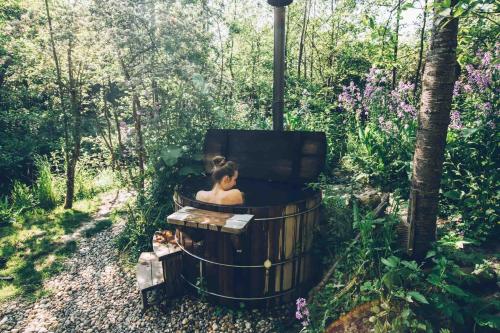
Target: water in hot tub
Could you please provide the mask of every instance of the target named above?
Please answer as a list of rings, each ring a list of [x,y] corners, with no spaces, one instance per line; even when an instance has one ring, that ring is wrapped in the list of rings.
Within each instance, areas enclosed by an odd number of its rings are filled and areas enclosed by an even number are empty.
[[[237,182],[236,188],[243,192],[245,201],[243,206],[272,206],[285,204],[311,197],[316,192],[302,184],[295,184],[251,179],[239,178]],[[200,190],[211,190],[212,186],[211,178],[192,178],[182,184],[179,192],[186,197],[194,199],[196,194]]]

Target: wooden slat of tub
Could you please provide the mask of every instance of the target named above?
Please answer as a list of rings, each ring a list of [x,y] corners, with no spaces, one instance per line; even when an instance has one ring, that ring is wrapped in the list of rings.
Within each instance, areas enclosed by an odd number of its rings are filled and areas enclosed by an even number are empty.
[[[294,256],[294,251],[296,235],[297,220],[298,216],[290,217],[285,219],[285,259],[288,259]],[[293,262],[289,262],[282,266],[284,273],[283,282],[283,290],[287,290],[291,288],[293,283]],[[297,207],[294,203],[286,206],[285,213],[287,215],[295,214],[297,211]]]
[[[284,258],[284,220],[286,219],[282,219],[280,220],[279,221],[279,232],[277,236],[278,249],[277,250],[278,252],[276,258],[277,261],[282,261]],[[276,265],[275,284],[274,290],[277,292],[281,291],[283,286],[283,267],[284,266],[281,265],[277,266]],[[286,214],[286,208],[282,213]]]
[[[218,262],[218,248],[220,243],[218,236],[221,235],[215,232],[207,231],[205,235],[205,245],[203,257],[209,260]],[[218,279],[220,275],[220,266],[208,263],[204,263],[204,273],[206,285],[207,289],[213,292],[219,293],[219,283]]]
[[[304,219],[305,219],[304,214],[300,214],[302,215],[297,216],[294,250],[294,256],[298,256],[301,254],[303,238],[304,238],[304,224],[305,226]],[[301,260],[300,257],[296,260],[294,260],[293,281],[294,286],[298,285],[302,280]],[[306,205],[305,201],[300,201],[302,202],[296,203],[298,212],[301,212],[305,210]]]
[[[251,265],[262,265],[266,258],[267,242],[267,221],[255,221],[249,225],[249,235],[251,244],[252,244],[249,258],[247,258]],[[265,269],[252,268],[249,273],[251,277],[250,285],[250,289],[248,292],[249,296],[254,297],[259,297],[263,295],[265,276]],[[268,216],[268,208],[255,208],[253,212],[255,216],[264,217]]]
[[[219,269],[219,274],[220,284],[221,290],[223,295],[230,296],[234,296],[234,269],[230,267],[225,267],[221,266]],[[221,234],[219,238],[224,240],[219,243],[223,243],[219,247],[221,261],[227,264],[233,264],[233,254],[235,251],[232,245],[229,234]]]
[[[268,244],[267,257],[265,258],[270,260],[272,264],[276,263],[279,259],[279,232],[281,224],[281,220],[279,219],[269,221]],[[269,271],[266,277],[267,292],[272,292],[276,291],[275,283],[278,272],[278,266],[272,266]],[[270,209],[270,216],[282,216],[284,209],[278,206]]]

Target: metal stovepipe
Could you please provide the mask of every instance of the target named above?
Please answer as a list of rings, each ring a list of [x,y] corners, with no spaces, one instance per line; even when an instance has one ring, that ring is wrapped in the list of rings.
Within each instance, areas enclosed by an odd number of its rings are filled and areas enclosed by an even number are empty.
[[[285,18],[286,10],[285,6],[289,5],[294,0],[268,0],[269,4],[274,6],[274,60],[273,67],[274,65],[273,86],[273,103],[272,107],[273,111],[273,130],[278,131],[283,131],[284,89],[285,54]]]

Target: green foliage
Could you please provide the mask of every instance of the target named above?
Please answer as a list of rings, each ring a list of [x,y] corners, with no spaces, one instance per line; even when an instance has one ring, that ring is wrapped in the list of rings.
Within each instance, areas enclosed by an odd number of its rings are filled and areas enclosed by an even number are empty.
[[[500,100],[497,93],[499,86],[500,72],[492,60],[494,52],[499,53],[500,46],[496,45],[493,51],[478,51],[471,63],[465,65],[465,70],[455,86],[456,95],[453,102],[453,114],[459,126],[458,130],[450,132],[447,139],[447,148],[443,174],[442,199],[443,215],[454,216],[455,224],[451,227],[458,230],[468,238],[480,241],[495,239],[500,235],[498,202],[500,198],[498,190],[499,177],[498,172],[491,172],[498,169],[499,161],[499,134],[496,129],[499,124],[499,118],[497,110],[500,104]]]
[[[35,189],[38,201],[41,208],[49,210],[55,208],[58,203],[60,202],[60,198],[57,193],[56,188],[54,177],[51,170],[51,166],[47,158],[37,157],[35,162],[37,169],[37,174],[38,174],[35,186]]]
[[[2,197],[4,198],[0,198],[0,227],[3,226],[13,223],[15,220],[16,213],[13,208],[8,201],[8,197]]]
[[[14,184],[11,194],[12,205],[14,209],[18,210],[19,214],[25,210],[30,210],[38,205],[37,199],[30,188],[26,185],[16,181]]]
[[[151,250],[152,244],[151,242],[154,232],[163,228],[164,221],[157,216],[152,218],[151,215],[151,208],[147,208],[140,206],[133,206],[127,205],[127,221],[125,227],[116,239],[115,244],[120,251],[129,253],[131,262],[136,261],[142,252]]]
[[[499,311],[500,302],[482,296],[494,292],[498,268],[490,256],[476,247],[475,242],[451,231],[444,233],[431,251],[427,254],[427,264],[418,264],[400,254],[396,240],[397,215],[376,219],[364,211],[354,202],[349,207],[345,190],[338,192],[328,191],[326,185],[325,197],[327,224],[324,229],[328,236],[330,230],[337,230],[336,217],[348,224],[350,219],[354,234],[359,234],[359,239],[355,241],[344,238],[344,244],[340,245],[342,240],[338,237],[327,236],[329,247],[336,250],[324,262],[330,264],[335,257],[340,259],[332,278],[309,306],[311,313],[311,324],[306,331],[320,332],[341,315],[368,301],[376,301],[371,310],[370,322],[375,332],[430,332],[436,327],[447,328],[454,332],[468,332],[474,327],[495,327],[498,323],[493,315]],[[463,267],[473,267],[470,270]]]

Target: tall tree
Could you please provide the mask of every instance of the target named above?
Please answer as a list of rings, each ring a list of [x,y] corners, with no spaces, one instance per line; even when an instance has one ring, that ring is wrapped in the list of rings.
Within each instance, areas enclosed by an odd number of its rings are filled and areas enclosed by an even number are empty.
[[[416,96],[418,89],[419,83],[422,67],[423,54],[424,46],[425,34],[427,15],[427,8],[428,0],[425,0],[424,4],[423,13],[423,18],[422,27],[420,32],[420,36],[419,55],[417,67],[415,74],[414,83],[414,97]]]
[[[398,2],[396,8],[396,22],[394,38],[393,58],[392,79],[392,89],[394,90],[396,86],[397,76],[397,69],[396,65],[398,58],[399,36],[400,22],[401,10],[401,6],[402,0],[398,0]]]
[[[60,100],[60,107],[63,114],[65,166],[66,170],[66,191],[64,208],[68,209],[72,208],[74,196],[75,178],[77,163],[80,155],[81,137],[81,81],[75,77],[75,72],[72,54],[74,46],[74,37],[71,32],[67,34],[68,42],[67,50],[68,84],[67,88],[63,82],[62,75],[62,70],[55,42],[54,33],[48,0],[45,0],[45,6],[49,31],[49,35],[53,60],[55,65],[59,98]],[[69,100],[70,117],[68,117],[67,105],[66,100]],[[73,25],[73,14],[71,13],[70,25]],[[65,97],[67,90],[69,98]]]
[[[424,258],[431,244],[436,238],[436,221],[438,210],[439,193],[448,125],[450,121],[450,114],[454,83],[457,77],[456,72],[456,55],[458,24],[458,18],[454,18],[451,12],[442,12],[434,14],[432,33],[429,49],[426,59],[426,66],[423,78],[423,85],[420,109],[418,115],[418,126],[415,153],[413,159],[413,166],[408,217],[409,227],[408,250],[411,255],[420,260]],[[457,0],[452,0],[452,9]],[[439,0],[438,4],[443,2]]]
[[[298,58],[297,72],[297,76],[300,80],[301,74],[301,68],[305,51],[304,52],[306,35],[307,30],[308,16],[310,4],[310,0],[306,0],[304,3],[304,9],[303,16],[301,33],[300,40]],[[304,70],[306,70],[306,65],[304,61]]]

